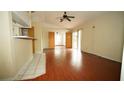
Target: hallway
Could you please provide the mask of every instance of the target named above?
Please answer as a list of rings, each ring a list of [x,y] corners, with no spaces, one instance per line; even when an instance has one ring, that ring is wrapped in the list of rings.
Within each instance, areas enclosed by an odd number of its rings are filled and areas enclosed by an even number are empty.
[[[77,49],[70,49],[61,48],[57,48],[53,49],[47,49],[43,51],[46,53],[46,74],[43,75],[36,78],[30,80],[88,80],[93,81],[95,80],[100,81],[104,80],[106,81],[110,80],[114,81],[118,81],[120,77],[121,64],[107,59],[103,58],[87,53],[80,53],[82,52],[75,50]]]

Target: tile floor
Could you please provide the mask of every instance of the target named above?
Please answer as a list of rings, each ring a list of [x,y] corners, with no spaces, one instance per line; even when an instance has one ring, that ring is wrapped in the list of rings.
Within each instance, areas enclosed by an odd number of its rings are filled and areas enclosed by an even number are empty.
[[[32,60],[30,60],[32,61],[28,63],[24,65],[24,66],[19,72],[16,76],[14,80],[22,80],[35,78],[41,75],[45,74],[46,70],[46,61],[45,54],[35,54]]]

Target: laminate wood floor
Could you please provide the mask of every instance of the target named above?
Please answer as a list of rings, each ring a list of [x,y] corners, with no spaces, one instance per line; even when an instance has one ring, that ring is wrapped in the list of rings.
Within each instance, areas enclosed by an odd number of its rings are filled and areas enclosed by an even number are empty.
[[[45,48],[44,53],[46,53],[46,74],[45,74],[33,79],[28,80],[31,81],[29,80],[42,81],[48,81],[46,80],[55,81],[59,81],[57,80],[64,81],[70,81],[72,80],[77,81],[81,80],[79,81],[119,81],[120,79],[121,63],[120,63],[110,60],[94,55],[87,53],[82,53],[76,49],[69,49],[61,48],[58,48],[54,49],[46,49]]]

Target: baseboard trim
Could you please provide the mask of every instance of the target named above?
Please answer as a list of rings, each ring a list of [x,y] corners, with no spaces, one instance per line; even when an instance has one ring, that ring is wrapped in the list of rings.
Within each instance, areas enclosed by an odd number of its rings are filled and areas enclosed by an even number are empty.
[[[54,49],[56,48],[43,48],[43,50],[49,50]]]
[[[93,55],[99,57],[112,61],[119,63],[122,63],[120,61],[114,60],[104,56],[98,55],[100,54],[95,54],[84,51],[81,51],[81,53],[85,53]]]
[[[66,46],[64,45],[54,45],[57,46]]]

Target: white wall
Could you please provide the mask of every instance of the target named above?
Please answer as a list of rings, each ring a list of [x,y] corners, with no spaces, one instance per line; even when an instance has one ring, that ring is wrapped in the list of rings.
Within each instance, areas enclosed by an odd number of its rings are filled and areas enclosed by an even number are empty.
[[[123,49],[123,53],[122,62],[121,75],[121,80],[124,81],[124,46]]]
[[[0,79],[11,78],[9,77],[13,76],[13,65],[12,61],[13,62],[12,58],[11,43],[11,38],[10,34],[11,36],[10,28],[11,30],[10,21],[10,16],[9,12],[0,12]]]
[[[0,80],[8,80],[6,79],[10,80],[15,76],[22,66],[32,58],[32,44],[31,40],[24,40],[16,39],[11,35],[13,35],[12,26],[12,17],[11,12],[0,12]]]
[[[14,38],[12,35],[13,35],[13,31],[14,29],[12,29],[11,33],[12,40],[11,38],[12,49],[11,47],[13,58],[13,67],[14,77],[18,72],[27,62],[31,61],[32,57],[33,59],[32,46],[32,40],[20,39]],[[15,12],[18,14],[17,17],[19,16],[20,17],[24,20],[25,20],[25,23],[30,23],[27,21],[30,21],[28,17],[28,13],[26,12]],[[16,21],[19,22],[16,24],[19,24],[17,25],[14,24],[11,24],[13,28],[17,27],[16,28],[16,29],[14,30],[18,32],[19,30],[19,26],[18,25],[20,25],[23,25],[24,27],[24,24],[20,24],[20,20]],[[15,17],[17,16],[12,16],[12,19],[17,19]]]
[[[34,22],[33,21],[32,26],[34,26],[34,35],[37,40],[35,40],[35,49],[36,53],[40,53],[41,52],[43,47],[42,46],[42,39],[41,41],[42,37],[42,26],[38,23],[40,22]]]
[[[43,50],[43,48],[48,48],[48,31],[43,27],[45,26],[43,26],[41,21],[32,19],[32,26],[34,26],[34,29],[35,37],[37,40],[35,42],[35,47],[36,53],[42,52]]]
[[[14,51],[15,61],[13,63],[15,67],[14,70],[16,74],[23,66],[24,65],[28,62],[31,61],[31,60],[33,56],[32,49],[32,40],[19,39],[15,39],[14,37],[13,41],[14,39],[14,43],[13,46],[14,50],[13,53]]]
[[[42,34],[42,43],[43,41],[42,45],[43,43],[43,48],[48,48],[48,41],[49,43],[48,36],[48,32],[47,31],[43,31]]]
[[[109,13],[108,13],[88,22],[84,25],[81,26],[82,30],[82,36],[81,36],[82,38],[81,49],[86,52],[92,53],[106,58],[120,62],[122,61],[122,53],[124,33],[124,13],[122,12],[111,12]],[[92,27],[95,26],[95,28]]]

